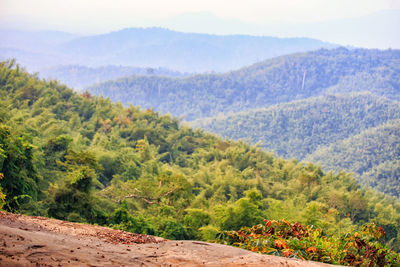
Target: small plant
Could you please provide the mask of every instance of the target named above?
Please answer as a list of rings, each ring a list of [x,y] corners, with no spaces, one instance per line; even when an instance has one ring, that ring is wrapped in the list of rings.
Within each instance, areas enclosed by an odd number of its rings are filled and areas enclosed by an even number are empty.
[[[304,226],[299,223],[291,223],[285,220],[264,220],[265,224],[256,225],[252,227],[245,227],[238,231],[223,231],[218,236],[218,242],[266,254],[310,260],[328,263],[355,266],[400,266],[400,255],[390,250],[382,244],[385,233],[382,227],[378,227],[373,224],[364,225],[360,231],[346,234],[340,237],[332,236],[326,236],[322,230],[313,226]]]

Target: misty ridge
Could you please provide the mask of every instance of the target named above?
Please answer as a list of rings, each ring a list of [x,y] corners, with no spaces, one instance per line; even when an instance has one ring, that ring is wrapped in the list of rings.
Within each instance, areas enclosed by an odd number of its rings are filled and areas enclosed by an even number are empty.
[[[37,32],[1,31],[0,34],[5,37],[0,41],[0,54],[3,60],[7,58],[15,58],[29,70],[36,71],[46,68],[62,65],[81,65],[91,67],[105,66],[109,65],[156,68],[161,67],[183,72],[227,71],[249,65],[268,58],[296,52],[313,50],[324,47],[330,48],[338,45],[326,43],[316,39],[306,38],[283,38],[242,35],[230,35],[226,36],[206,34],[186,33],[178,32],[161,28],[130,28],[105,34],[81,37],[63,32]]]

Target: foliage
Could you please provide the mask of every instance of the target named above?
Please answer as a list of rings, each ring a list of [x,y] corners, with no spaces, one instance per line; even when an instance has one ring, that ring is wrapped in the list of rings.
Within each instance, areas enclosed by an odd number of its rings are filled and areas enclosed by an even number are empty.
[[[78,169],[70,173],[66,173],[67,177],[71,177],[73,179],[67,180],[66,178],[64,186],[54,188],[53,196],[50,200],[48,215],[60,219],[72,221],[83,221],[93,223],[97,223],[100,221],[104,220],[102,213],[94,208],[94,200],[90,191],[92,187],[95,174],[93,170],[86,166]]]
[[[368,93],[359,93],[355,94],[342,94],[317,97],[281,104],[264,109],[233,114],[224,118],[217,118],[201,120],[193,124],[220,135],[229,138],[246,140],[254,144],[260,142],[265,149],[285,158],[296,158],[302,160],[321,146],[326,146],[360,133],[366,130],[380,125],[391,120],[400,118],[400,103]]]
[[[218,236],[218,242],[235,246],[257,252],[287,257],[291,257],[334,264],[357,266],[397,266],[400,261],[400,254],[396,253],[389,249],[382,243],[385,232],[382,227],[378,227],[373,224],[367,224],[362,226],[360,231],[355,231],[351,233],[347,233],[341,236],[327,235],[322,230],[311,225],[304,226],[299,223],[291,223],[285,220],[264,220],[266,224],[261,224],[250,227],[244,227],[237,231],[223,231]]]
[[[2,208],[6,202],[5,201],[6,196],[2,191],[1,185],[0,187],[0,209],[2,209]],[[4,176],[1,172],[0,175],[0,180],[4,178]]]
[[[7,210],[14,211],[20,208],[20,205],[25,203],[31,199],[36,200],[38,192],[37,183],[39,179],[34,165],[33,164],[33,149],[32,145],[21,137],[16,133],[12,133],[10,128],[0,122],[0,175],[1,173],[0,186],[5,193],[1,192],[1,200],[5,202]]]
[[[44,81],[27,73],[12,62],[1,62],[0,67],[0,123],[8,125],[2,133],[1,160],[4,177],[0,182],[7,202],[12,204],[15,196],[20,206],[15,204],[14,211],[82,222],[95,223],[133,231],[140,231],[170,238],[211,239],[222,229],[235,229],[260,223],[263,218],[296,220],[302,223],[311,222],[330,233],[350,231],[367,222],[373,222],[388,230],[387,246],[399,249],[400,205],[399,200],[371,191],[361,189],[352,175],[344,172],[323,172],[319,166],[275,157],[257,147],[241,142],[226,140],[180,124],[179,120],[168,115],[160,115],[153,110],[130,106],[125,107],[108,99],[93,96],[89,93],[79,94],[54,81]],[[19,191],[14,193],[5,186],[11,181],[20,183],[26,187],[16,187]],[[10,174],[19,179],[9,180]],[[31,197],[21,199],[25,195]]]
[[[307,157],[305,160],[315,162],[321,165],[327,170],[335,170],[344,169],[356,173],[359,180],[362,184],[378,188],[383,192],[398,197],[400,196],[400,182],[398,174],[400,155],[400,120],[393,120],[379,126],[364,131],[359,134],[331,144],[331,145],[321,147]]]
[[[131,232],[136,233],[150,234],[154,234],[154,230],[148,222],[141,216],[135,217],[130,214],[127,204],[124,201],[121,206],[112,213],[108,218],[108,222],[110,226],[117,229]]]
[[[317,163],[323,166],[325,170],[337,170],[341,169],[355,173],[361,184],[375,188],[382,192],[395,196],[399,196],[398,161],[400,153],[398,149],[398,120],[400,116],[400,103],[368,93],[360,94],[334,95],[313,98],[282,104],[265,109],[234,114],[225,118],[217,118],[197,121],[194,125],[200,126],[205,129],[229,138],[247,140],[252,143],[259,143],[266,149],[286,158],[295,158]]]

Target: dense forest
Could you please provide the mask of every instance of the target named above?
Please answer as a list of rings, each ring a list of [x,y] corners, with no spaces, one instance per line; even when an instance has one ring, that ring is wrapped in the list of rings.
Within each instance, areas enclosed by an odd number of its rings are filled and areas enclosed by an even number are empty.
[[[230,116],[218,118],[209,118],[193,122],[192,125],[201,127],[207,130],[229,138],[245,140],[254,144],[259,142],[262,147],[269,151],[273,151],[278,156],[303,160],[306,156],[314,151],[320,146],[325,146],[360,133],[364,130],[377,126],[390,120],[400,118],[400,103],[368,93],[356,93],[354,94],[343,94],[323,96],[276,105],[268,108],[234,114]],[[384,142],[386,140],[378,140]]]
[[[361,183],[367,185],[372,186],[385,193],[400,197],[400,183],[399,174],[400,168],[399,164],[400,156],[400,120],[393,120],[374,128],[363,131],[359,134],[337,142],[335,142],[328,146],[321,147],[306,157],[306,161],[311,161],[321,165],[327,170],[336,170],[344,169],[356,173]]]
[[[48,216],[65,220],[100,224],[139,233],[149,233],[168,238],[211,240],[222,230],[236,230],[262,222],[263,218],[292,220],[321,227],[328,234],[338,234],[351,231],[365,223],[372,222],[384,228],[386,232],[385,240],[388,246],[396,249],[400,248],[400,205],[399,200],[371,190],[361,189],[352,175],[344,172],[323,172],[319,166],[275,157],[257,147],[241,142],[226,140],[180,124],[179,120],[168,115],[160,115],[152,110],[131,106],[125,107],[108,99],[93,96],[88,93],[78,94],[55,81],[44,81],[26,72],[11,61],[0,63],[0,170],[1,200],[3,208],[9,211]]]
[[[146,108],[153,108],[157,111],[181,117],[188,121],[200,118],[214,117],[220,114],[226,115],[250,109],[267,107],[272,105],[315,96],[337,93],[359,92],[366,91],[395,100],[400,100],[399,90],[400,80],[400,50],[378,50],[337,48],[332,50],[323,49],[311,52],[288,55],[267,60],[249,67],[222,74],[205,74],[182,78],[154,77],[133,76],[103,83],[87,88],[90,93],[110,98],[115,101],[120,101],[124,104],[131,103]]]
[[[361,184],[374,187],[380,191],[399,197],[400,182],[397,162],[400,158],[398,124],[396,119],[400,119],[400,103],[368,93],[358,93],[356,94],[340,94],[306,99],[278,105],[264,109],[239,113],[223,118],[212,118],[195,121],[191,125],[200,126],[205,129],[223,136],[237,140],[242,139],[254,144],[258,142],[265,149],[285,158],[294,158],[316,163],[322,166],[324,170],[344,170],[355,173],[357,178]]]

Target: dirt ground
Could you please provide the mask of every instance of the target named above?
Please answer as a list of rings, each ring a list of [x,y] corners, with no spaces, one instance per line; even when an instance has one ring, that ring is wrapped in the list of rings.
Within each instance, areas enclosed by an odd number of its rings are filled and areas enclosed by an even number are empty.
[[[173,241],[151,236],[135,234],[103,227],[90,225],[73,223],[40,217],[34,217],[0,212],[0,266],[145,266],[256,266],[309,266],[313,267],[322,266],[333,266],[325,264],[257,254],[246,250],[223,245],[196,241]]]

